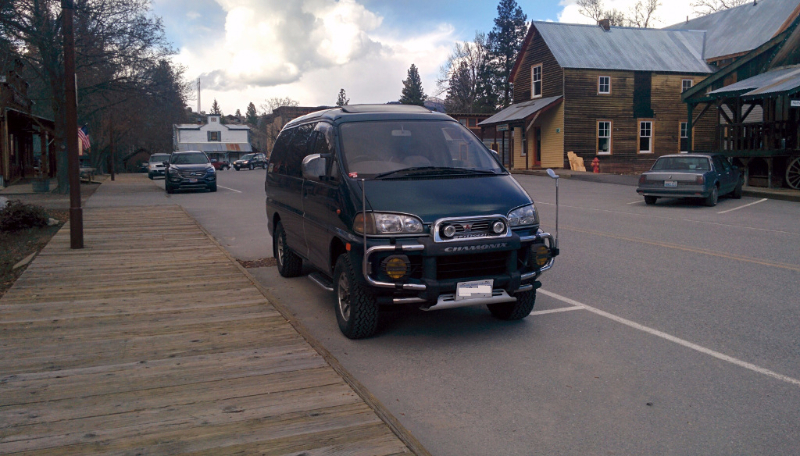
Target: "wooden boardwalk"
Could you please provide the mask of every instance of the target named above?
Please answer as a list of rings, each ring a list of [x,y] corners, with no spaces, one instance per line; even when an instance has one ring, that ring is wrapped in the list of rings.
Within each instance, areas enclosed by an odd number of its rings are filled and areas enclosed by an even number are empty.
[[[70,251],[68,225],[57,234],[0,302],[0,454],[82,455],[87,454],[234,454],[375,455],[408,454],[412,452],[382,419],[268,301],[253,283],[181,208],[175,206],[84,209],[85,249]]]

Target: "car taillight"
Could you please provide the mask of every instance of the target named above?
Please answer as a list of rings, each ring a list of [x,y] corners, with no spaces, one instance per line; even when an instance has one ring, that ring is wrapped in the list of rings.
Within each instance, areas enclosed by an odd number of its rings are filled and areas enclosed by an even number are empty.
[[[645,183],[647,179],[646,176],[647,175],[641,175],[639,179],[639,183],[640,185]]]
[[[702,175],[696,177],[696,184],[699,185],[703,185],[704,183],[704,176]]]

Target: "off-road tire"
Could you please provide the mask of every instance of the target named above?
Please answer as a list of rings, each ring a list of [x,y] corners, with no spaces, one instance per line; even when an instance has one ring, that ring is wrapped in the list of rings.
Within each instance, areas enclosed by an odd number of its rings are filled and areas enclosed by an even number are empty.
[[[505,303],[486,305],[494,317],[503,320],[519,320],[528,316],[531,312],[534,306],[536,297],[536,289],[531,291],[521,292],[514,294],[518,301]]]
[[[341,254],[337,260],[334,272],[334,283],[336,299],[336,306],[335,310],[338,325],[342,333],[350,339],[360,339],[372,336],[377,330],[379,315],[379,307],[375,298],[362,278],[354,269],[347,254]]]
[[[704,200],[704,204],[709,207],[712,207],[716,205],[718,201],[719,196],[719,192],[718,188],[715,186],[713,186],[711,192],[708,197],[707,196]]]
[[[656,203],[657,199],[657,197],[655,196],[644,196],[644,198],[645,204],[649,205],[653,205]]]
[[[288,278],[300,276],[302,269],[302,259],[290,250],[286,242],[286,234],[281,222],[278,222],[273,239],[273,253],[276,260],[278,270],[281,276]]]
[[[742,186],[743,186],[742,182],[738,182],[736,186],[731,194],[731,196],[735,199],[740,199],[742,198],[743,190]]]

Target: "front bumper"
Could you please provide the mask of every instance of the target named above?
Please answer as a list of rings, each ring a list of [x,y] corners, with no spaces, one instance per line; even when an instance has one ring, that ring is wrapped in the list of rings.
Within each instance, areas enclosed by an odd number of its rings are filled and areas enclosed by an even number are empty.
[[[388,304],[428,303],[430,310],[444,308],[515,301],[513,294],[538,288],[539,284],[536,280],[542,273],[552,268],[558,253],[553,236],[540,230],[535,234],[519,236],[515,234],[508,238],[450,244],[435,243],[428,237],[399,239],[395,242],[368,240],[367,249],[362,259],[362,271],[365,281],[377,292],[379,303]],[[493,280],[492,297],[460,300],[454,299],[458,283],[486,279]],[[381,269],[381,263],[393,255],[406,255],[412,264],[410,276],[393,282]],[[529,253],[532,245],[545,245],[549,254],[546,264],[540,267],[535,265]]]
[[[165,174],[165,168],[159,168],[161,169],[156,168],[154,169],[148,169],[148,173],[154,176],[164,176]]]
[[[187,178],[179,176],[168,175],[166,178],[167,184],[174,189],[204,189],[209,188],[216,184],[216,175],[212,174],[201,178]]]

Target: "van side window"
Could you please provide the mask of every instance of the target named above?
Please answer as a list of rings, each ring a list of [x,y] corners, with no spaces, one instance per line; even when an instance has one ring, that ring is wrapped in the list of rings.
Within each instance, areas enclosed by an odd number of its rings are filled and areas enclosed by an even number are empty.
[[[339,174],[338,166],[334,163],[335,157],[335,151],[333,129],[331,125],[321,122],[315,127],[316,137],[313,154],[325,154],[329,155],[328,162],[329,168],[328,173],[334,180],[338,180]]]
[[[298,178],[302,177],[302,161],[305,156],[311,154],[310,141],[313,137],[313,131],[316,124],[306,124],[296,128],[288,148],[288,153],[286,166],[287,170],[287,175]]]
[[[289,129],[281,132],[276,140],[270,159],[270,164],[273,172],[284,175],[288,174],[287,165],[289,146],[295,129]]]

